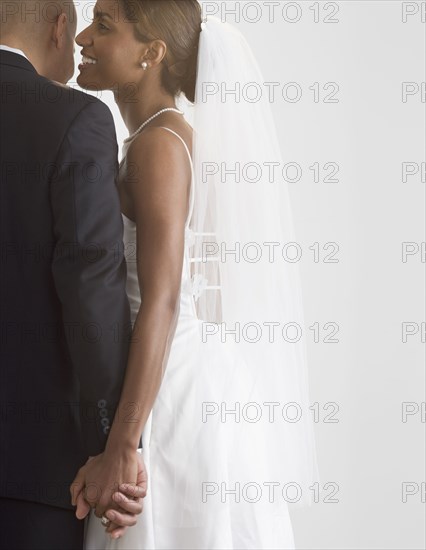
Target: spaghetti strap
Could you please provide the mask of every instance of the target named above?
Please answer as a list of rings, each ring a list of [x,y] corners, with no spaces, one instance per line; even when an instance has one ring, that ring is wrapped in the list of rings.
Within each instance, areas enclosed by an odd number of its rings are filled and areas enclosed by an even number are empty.
[[[187,145],[181,136],[174,131],[169,128],[165,127],[159,127],[168,131],[177,137],[183,144],[187,152],[189,160],[190,160],[191,167],[191,171],[193,168],[193,164],[191,155]]]
[[[189,211],[187,219],[185,226],[188,228],[192,216],[194,205],[194,191],[193,193],[194,176],[193,161],[189,149],[187,145],[181,136],[174,131],[169,128],[165,127],[159,127],[171,133],[177,137],[182,143],[188,155],[189,160],[191,168],[191,172],[192,178],[191,176],[190,197],[190,202]]]

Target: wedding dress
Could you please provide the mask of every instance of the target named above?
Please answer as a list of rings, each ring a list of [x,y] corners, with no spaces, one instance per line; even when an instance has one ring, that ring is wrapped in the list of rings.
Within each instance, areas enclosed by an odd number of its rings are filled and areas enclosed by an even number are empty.
[[[236,360],[231,347],[222,343],[218,335],[203,342],[202,323],[197,317],[195,302],[197,289],[191,276],[189,257],[189,250],[194,240],[189,224],[194,204],[193,185],[191,185],[189,213],[186,224],[185,243],[179,318],[167,366],[160,390],[142,436],[143,454],[148,474],[148,492],[144,502],[144,510],[136,526],[129,528],[120,540],[112,541],[96,516],[92,513],[87,528],[85,544],[86,550],[157,550],[294,549],[293,534],[287,505],[283,500],[268,505],[269,487],[261,484],[254,476],[241,479],[240,472],[250,470],[246,467],[256,455],[256,448],[262,441],[245,439],[246,447],[235,448],[241,425],[229,418],[229,422],[211,422],[208,413],[225,393],[223,388],[238,387],[244,381],[233,379],[231,366]],[[136,240],[136,224],[123,215],[124,235],[128,274],[127,289],[134,323],[141,302],[135,257],[132,253]],[[265,503],[254,503],[257,486],[243,488],[248,483],[260,485],[263,490],[262,498]],[[191,154],[182,138],[169,129],[164,127],[182,141],[192,166]]]
[[[182,143],[193,171],[186,224],[179,317],[161,387],[142,435],[143,454],[148,474],[148,492],[137,525],[128,529],[121,539],[112,542],[94,514],[88,523],[85,550],[192,550],[251,550],[294,549],[294,541],[289,508],[311,504],[318,475],[307,379],[304,318],[297,261],[270,256],[282,247],[296,244],[286,183],[271,175],[271,168],[284,165],[267,96],[250,101],[234,97],[241,84],[265,82],[245,38],[233,27],[211,16],[201,32],[198,59],[196,94],[193,121],[194,134],[192,158],[182,137],[166,127]],[[128,293],[134,320],[141,304],[135,257],[136,226],[124,216],[124,235],[128,273]],[[235,176],[239,166],[257,170],[267,167],[257,178]],[[217,92],[224,83],[234,91],[230,98]],[[253,262],[253,249],[259,256]]]

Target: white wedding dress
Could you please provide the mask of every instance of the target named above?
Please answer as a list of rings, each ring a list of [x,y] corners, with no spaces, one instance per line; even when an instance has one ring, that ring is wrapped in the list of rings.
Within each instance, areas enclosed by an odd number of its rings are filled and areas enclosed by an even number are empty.
[[[217,414],[209,414],[232,394],[239,403],[251,381],[241,378],[242,370],[238,368],[238,348],[229,341],[224,344],[218,335],[203,340],[202,321],[196,317],[195,297],[199,291],[191,276],[188,250],[194,240],[189,225],[194,204],[193,181],[186,230],[179,318],[167,366],[160,390],[142,436],[143,454],[148,474],[148,492],[144,502],[144,510],[136,526],[129,528],[120,540],[112,541],[96,516],[92,513],[87,524],[85,549],[150,550],[294,549],[293,533],[287,504],[278,491],[271,500],[271,484],[275,479],[259,479],[256,473],[257,460],[262,460],[263,440],[268,437],[267,428],[263,431],[260,425],[244,425],[243,418],[238,422],[229,414],[224,420]],[[127,288],[134,322],[141,302],[134,254],[127,254],[128,279]],[[123,216],[124,224],[124,239],[126,250],[134,250],[136,227],[134,222]],[[192,166],[190,153],[182,138],[169,129],[184,145]]]

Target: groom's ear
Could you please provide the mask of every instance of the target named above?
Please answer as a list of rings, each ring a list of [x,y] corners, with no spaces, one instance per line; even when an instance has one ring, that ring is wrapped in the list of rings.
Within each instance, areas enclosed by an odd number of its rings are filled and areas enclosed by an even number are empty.
[[[66,35],[67,29],[68,18],[65,13],[61,13],[58,17],[56,22],[53,28],[53,34],[52,38],[56,48],[61,49],[66,39]]]
[[[151,67],[158,65],[162,62],[167,52],[167,46],[165,42],[161,40],[155,40],[150,43],[142,61],[148,61]]]

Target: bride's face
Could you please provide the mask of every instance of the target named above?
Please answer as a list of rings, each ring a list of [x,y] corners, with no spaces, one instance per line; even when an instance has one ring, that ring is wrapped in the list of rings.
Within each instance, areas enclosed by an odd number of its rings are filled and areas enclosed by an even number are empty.
[[[98,0],[94,8],[93,23],[76,37],[77,44],[82,47],[83,60],[79,67],[80,74],[77,79],[78,84],[84,89],[93,90],[122,90],[127,85],[131,87],[131,83],[137,83],[141,77],[141,64],[143,56],[144,45],[135,38],[133,24],[126,20],[124,10],[119,0]]]

